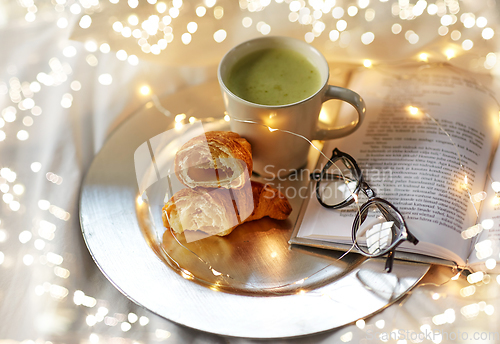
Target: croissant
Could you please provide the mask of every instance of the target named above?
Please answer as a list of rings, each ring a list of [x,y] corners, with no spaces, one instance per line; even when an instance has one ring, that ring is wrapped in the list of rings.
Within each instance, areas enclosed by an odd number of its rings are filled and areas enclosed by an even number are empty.
[[[190,140],[182,146],[175,156],[174,165],[174,170],[176,175],[181,182],[189,188],[200,187],[238,189],[244,186],[252,172],[253,164],[250,144],[236,133],[224,131],[211,131]]]
[[[251,181],[253,200],[253,211],[249,217],[245,218],[244,222],[246,222],[260,219],[266,216],[268,216],[273,219],[282,220],[286,219],[292,211],[292,208],[288,200],[279,190],[272,187],[267,184]]]
[[[290,203],[280,191],[267,185],[252,181],[251,186],[236,190],[199,188],[191,189],[183,189],[174,194],[162,209],[162,217],[164,225],[168,229],[172,228],[175,232],[180,233],[186,230],[193,231],[199,230],[211,235],[225,236],[231,233],[241,223],[258,219],[268,216],[274,219],[283,220],[289,216],[292,210]]]

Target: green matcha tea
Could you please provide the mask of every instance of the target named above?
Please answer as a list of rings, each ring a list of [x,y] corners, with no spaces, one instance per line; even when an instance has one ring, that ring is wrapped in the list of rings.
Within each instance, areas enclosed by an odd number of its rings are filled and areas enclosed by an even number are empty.
[[[319,72],[304,56],[297,52],[292,50],[279,48],[273,48],[256,51],[244,57],[233,66],[226,83],[228,87],[235,95],[248,101],[254,103],[266,105],[282,105],[294,103],[307,98],[317,92],[321,86],[321,77]]]

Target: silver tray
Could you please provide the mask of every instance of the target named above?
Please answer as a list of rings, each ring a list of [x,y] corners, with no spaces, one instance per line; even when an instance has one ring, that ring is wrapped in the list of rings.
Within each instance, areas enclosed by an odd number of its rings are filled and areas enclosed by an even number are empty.
[[[204,130],[228,130],[228,123],[221,119],[224,111],[218,84],[214,81],[185,89],[160,99],[160,103],[172,113],[168,118],[150,102],[146,104],[116,130],[93,161],[82,186],[80,205],[80,218],[83,236],[90,252],[97,265],[114,286],[134,302],[167,319],[195,329],[223,335],[253,338],[272,338],[300,336],[319,332],[345,325],[380,311],[405,295],[428,271],[430,265],[396,261],[392,274],[384,273],[384,260],[366,260],[362,256],[351,253],[339,260],[340,252],[287,245],[303,200],[298,197],[289,199],[294,210],[287,221],[277,221],[267,218],[241,225],[226,237],[212,237],[186,244],[181,236],[175,237],[161,226],[161,209],[164,191],[160,186],[150,188],[146,204],[140,201],[134,163],[134,152],[142,144],[157,135],[172,128],[173,115],[181,113],[203,119]],[[275,185],[298,187],[306,184],[307,180],[297,181],[270,181]],[[309,161],[312,167],[316,163],[317,155],[312,149]]]

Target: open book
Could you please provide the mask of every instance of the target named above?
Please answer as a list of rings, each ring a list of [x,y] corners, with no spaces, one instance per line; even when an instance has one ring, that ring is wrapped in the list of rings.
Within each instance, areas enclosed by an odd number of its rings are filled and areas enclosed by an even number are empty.
[[[366,103],[367,113],[364,122],[358,131],[346,138],[325,142],[323,153],[330,157],[335,147],[353,157],[361,168],[366,181],[376,192],[378,196],[387,200],[397,207],[405,219],[408,228],[420,241],[417,246],[406,242],[398,248],[399,256],[405,259],[433,262],[446,262],[474,270],[483,268],[482,264],[492,269],[499,258],[500,234],[500,197],[495,191],[500,191],[500,175],[500,150],[496,154],[500,129],[498,103],[488,88],[488,79],[479,82],[476,76],[450,66],[441,65],[417,67],[365,69],[353,72],[346,86],[362,95]],[[347,249],[352,246],[351,231],[357,207],[352,206],[339,210],[325,209],[318,202],[313,191],[315,182],[311,181],[311,198],[304,202],[290,243],[337,249]],[[340,108],[340,115],[351,110],[348,105]],[[321,157],[316,168],[324,166],[326,159]]]

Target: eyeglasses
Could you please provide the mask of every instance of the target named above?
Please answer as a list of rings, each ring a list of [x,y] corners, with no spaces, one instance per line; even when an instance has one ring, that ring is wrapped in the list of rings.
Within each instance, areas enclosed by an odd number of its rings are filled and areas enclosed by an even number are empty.
[[[416,245],[419,241],[407,228],[403,217],[396,207],[384,199],[377,197],[373,189],[364,181],[362,173],[355,160],[349,155],[335,148],[330,159],[320,172],[310,174],[311,179],[316,180],[316,196],[319,203],[326,208],[337,209],[344,208],[358,201],[360,191],[369,199],[357,209],[352,228],[352,238],[355,246],[360,253],[370,258],[383,256],[388,253],[385,268],[386,272],[391,272],[396,248],[404,241],[408,241]]]

